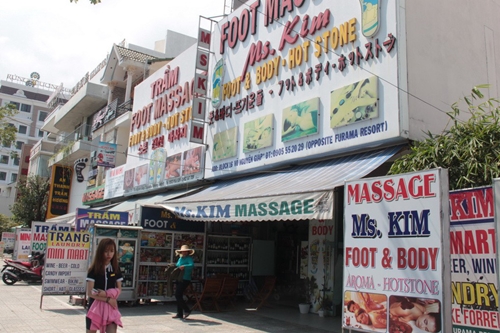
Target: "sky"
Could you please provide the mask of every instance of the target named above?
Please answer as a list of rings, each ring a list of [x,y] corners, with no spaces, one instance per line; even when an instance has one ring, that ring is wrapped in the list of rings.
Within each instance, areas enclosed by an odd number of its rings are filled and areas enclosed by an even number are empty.
[[[200,15],[219,21],[224,13],[225,3],[230,4],[230,0],[101,0],[100,4],[92,5],[89,0],[79,0],[77,4],[64,0],[0,0],[0,80],[6,80],[9,73],[27,78],[34,72],[40,73],[40,81],[57,85],[63,83],[64,87],[71,89],[87,72],[91,72],[99,63],[105,59],[114,44],[124,41],[154,50],[155,42],[165,38],[168,29],[196,38]]]

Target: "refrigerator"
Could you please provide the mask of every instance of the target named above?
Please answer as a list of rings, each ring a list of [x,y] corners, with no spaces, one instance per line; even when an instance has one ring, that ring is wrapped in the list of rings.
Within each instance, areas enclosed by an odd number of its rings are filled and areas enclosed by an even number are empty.
[[[91,251],[90,262],[91,262],[100,240],[106,238],[111,238],[116,242],[118,265],[123,278],[122,285],[122,291],[118,299],[120,301],[135,302],[137,299],[136,290],[137,288],[136,273],[138,266],[138,258],[139,232],[143,227],[129,226],[102,225],[96,224],[89,228],[93,237],[93,239],[91,246]]]

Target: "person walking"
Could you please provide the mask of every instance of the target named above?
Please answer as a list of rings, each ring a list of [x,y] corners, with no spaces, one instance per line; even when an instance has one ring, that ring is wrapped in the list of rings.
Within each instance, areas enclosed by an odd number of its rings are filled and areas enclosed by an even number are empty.
[[[118,310],[117,299],[121,291],[123,278],[118,266],[117,253],[117,249],[114,240],[107,238],[100,240],[95,254],[92,263],[89,268],[86,280],[87,284],[88,309],[86,317],[86,333],[95,333],[99,330],[108,333],[117,333],[117,326],[122,327],[121,316]]]
[[[175,253],[180,256],[176,264],[177,267],[183,272],[183,276],[182,281],[176,281],[176,287],[175,296],[177,304],[177,314],[171,318],[185,319],[189,317],[191,311],[184,300],[183,296],[185,289],[190,285],[191,281],[192,272],[194,267],[194,261],[192,257],[195,251],[194,249],[190,249],[188,245],[182,245],[180,250],[176,250]]]

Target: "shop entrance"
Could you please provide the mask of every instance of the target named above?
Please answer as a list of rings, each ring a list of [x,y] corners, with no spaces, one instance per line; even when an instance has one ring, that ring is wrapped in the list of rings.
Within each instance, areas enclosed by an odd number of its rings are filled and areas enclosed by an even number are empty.
[[[308,237],[308,221],[276,221],[253,223],[252,230],[255,247],[266,245],[266,250],[262,251],[258,248],[253,248],[256,255],[252,258],[254,269],[254,282],[259,287],[263,282],[265,275],[275,275],[277,279],[274,291],[269,300],[270,303],[296,307],[296,305],[305,299],[304,280],[300,278],[300,254],[302,242],[307,241]],[[269,267],[259,273],[260,267]]]

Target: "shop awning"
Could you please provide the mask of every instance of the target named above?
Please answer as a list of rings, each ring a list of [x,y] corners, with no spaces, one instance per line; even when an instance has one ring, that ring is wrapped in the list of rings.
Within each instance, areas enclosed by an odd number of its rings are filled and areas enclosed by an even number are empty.
[[[134,210],[137,207],[144,205],[153,204],[160,201],[165,201],[173,199],[193,192],[200,189],[198,188],[191,188],[189,189],[177,190],[159,194],[139,197],[135,197],[120,203],[114,207],[113,207],[112,211],[121,211],[121,212]]]
[[[182,219],[196,221],[219,221],[223,222],[285,220],[318,219],[333,219],[333,189],[341,185],[346,181],[364,177],[390,158],[402,148],[398,146],[389,148],[341,157],[330,160],[291,167],[285,170],[273,171],[262,174],[222,181],[213,184],[205,189],[186,197],[166,202],[160,202],[156,204],[173,212]]]
[[[76,212],[72,212],[67,214],[66,214],[49,219],[46,220],[46,222],[59,223],[73,223],[75,219]]]

